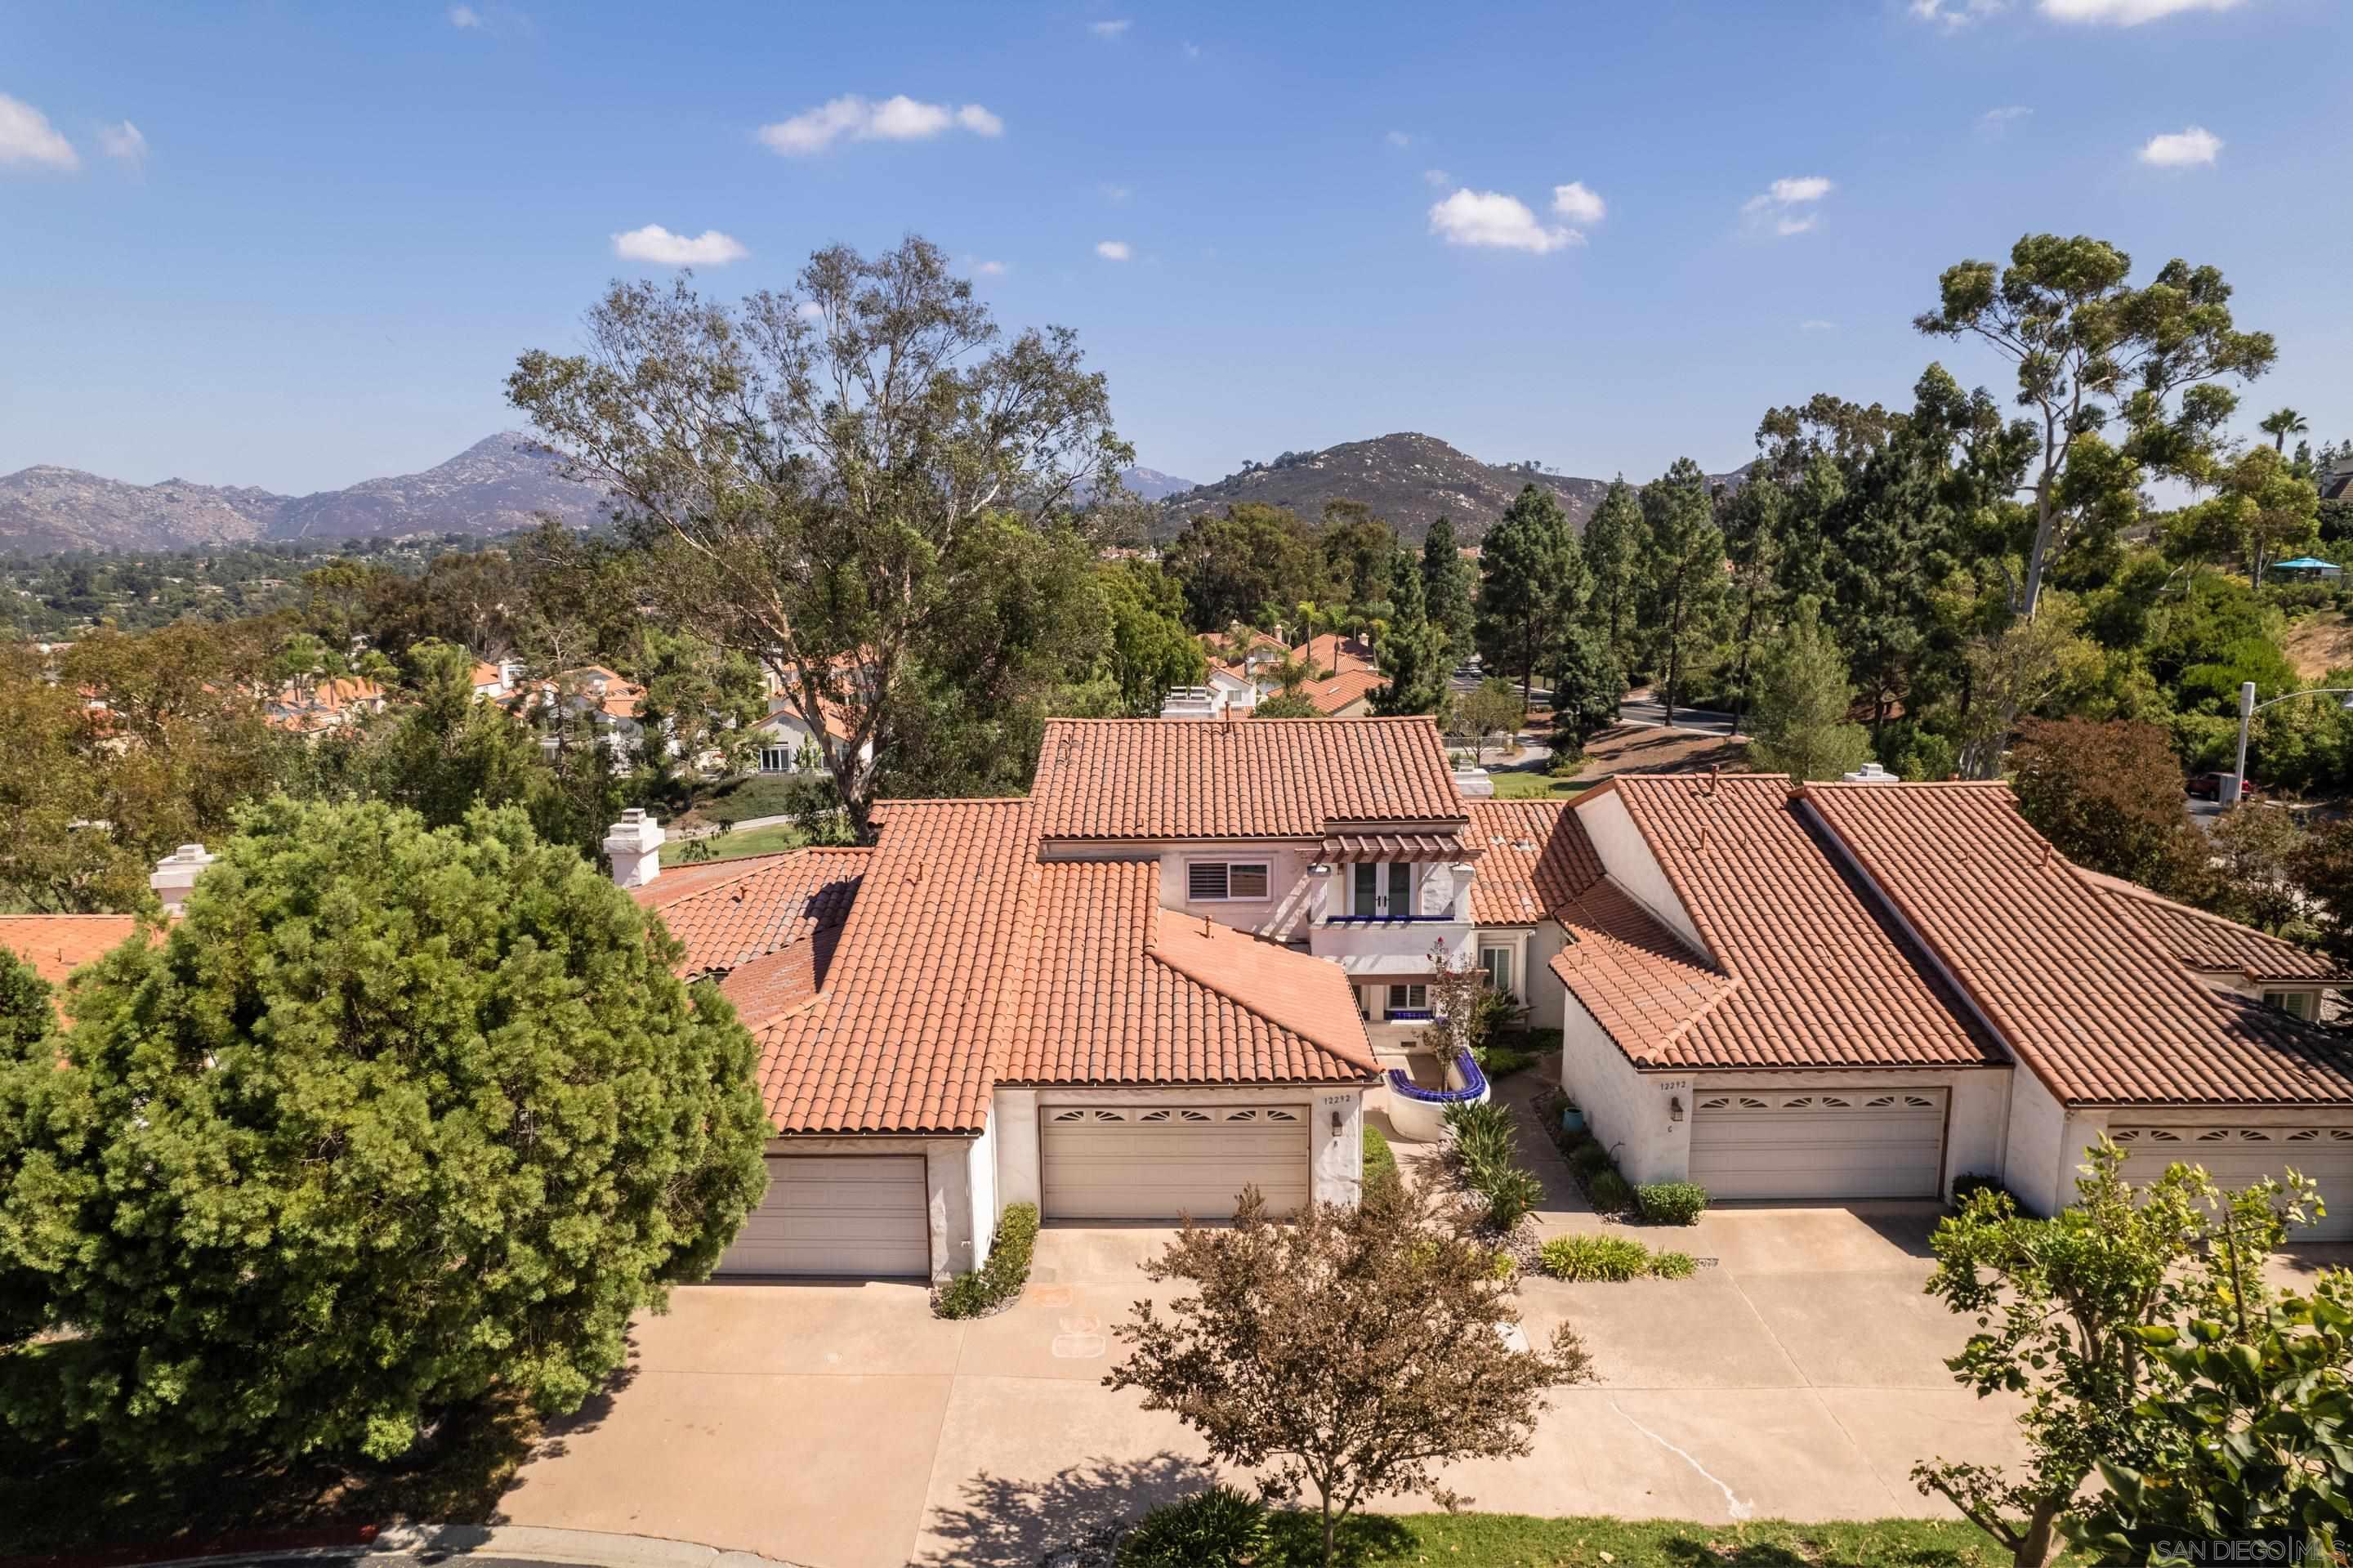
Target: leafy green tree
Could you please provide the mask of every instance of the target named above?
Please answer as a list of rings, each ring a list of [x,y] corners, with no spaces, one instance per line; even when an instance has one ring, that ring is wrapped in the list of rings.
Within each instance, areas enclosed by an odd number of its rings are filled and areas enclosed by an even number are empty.
[[[1580,747],[1599,731],[1617,722],[1626,686],[1623,666],[1609,649],[1601,631],[1589,626],[1574,627],[1558,646],[1551,673],[1553,722],[1556,737],[1567,736]]]
[[[2306,836],[2285,808],[2271,803],[2244,802],[2222,813],[2206,831],[2214,863],[2207,906],[2227,917],[2275,933],[2301,915],[2302,895],[2293,878],[2293,865]]]
[[[1103,566],[1098,577],[1110,619],[1111,669],[1126,712],[1134,716],[1155,716],[1171,688],[1199,684],[1207,675],[1207,658],[1199,641],[1187,631],[1184,621],[1186,607],[1182,590],[1176,579],[1155,562],[1123,561]]]
[[[1715,524],[1706,477],[1691,459],[1677,459],[1663,477],[1643,487],[1641,501],[1648,538],[1641,606],[1648,634],[1656,650],[1654,663],[1663,678],[1662,696],[1667,724],[1672,726],[1676,701],[1694,666],[1716,645],[1726,591],[1723,532]]]
[[[1297,692],[1283,692],[1261,699],[1253,710],[1253,716],[1269,719],[1316,718],[1323,716],[1311,699]]]
[[[1390,561],[1398,546],[1394,530],[1361,503],[1337,499],[1325,504],[1316,539],[1326,566],[1324,574],[1330,596],[1345,608],[1384,599],[1390,586]]]
[[[2080,865],[2145,885],[2189,902],[2203,902],[2209,847],[2186,811],[2181,772],[2161,728],[2125,720],[2030,720],[2010,758],[2021,813],[2064,854]]]
[[[1613,481],[1588,524],[1582,540],[1583,556],[1591,577],[1589,602],[1591,617],[1622,671],[1632,666],[1629,652],[1630,622],[1641,601],[1642,579],[1641,558],[1648,546],[1648,527],[1637,493],[1620,477]]]
[[[0,1084],[0,1298],[18,1310],[0,1327],[0,1411],[21,1433],[88,1441],[125,1459],[159,1467],[217,1455],[403,1454],[438,1416],[502,1388],[551,1413],[576,1408],[622,1361],[630,1317],[664,1302],[668,1283],[707,1275],[762,1190],[765,1118],[751,1080],[756,1047],[715,987],[688,988],[670,972],[683,949],[576,853],[538,841],[519,811],[481,812],[440,832],[385,804],[301,806],[281,798],[250,811],[161,944],[128,943],[86,971],[63,1066],[18,1059]]]
[[[1476,758],[1483,763],[1484,748],[1499,736],[1511,737],[1525,721],[1527,709],[1521,694],[1501,676],[1489,676],[1474,690],[1456,697],[1449,708],[1447,734],[1472,742]]]
[[[2172,1446],[2172,1437],[2143,1402],[2173,1387],[2172,1369],[2148,1352],[2148,1331],[2198,1318],[2239,1317],[2260,1298],[2262,1260],[2311,1210],[2310,1183],[2287,1188],[2268,1181],[2226,1195],[2200,1170],[2176,1163],[2153,1181],[2138,1186],[2123,1177],[2124,1151],[2103,1139],[2079,1180],[2076,1202],[2048,1220],[2020,1215],[2006,1194],[1981,1191],[1931,1236],[1937,1265],[1927,1291],[1980,1326],[1948,1364],[1957,1381],[1983,1396],[2002,1392],[2024,1396],[2019,1425],[2028,1457],[2014,1468],[1934,1460],[1915,1466],[1913,1478],[1924,1495],[1940,1495],[2011,1554],[2016,1568],[2042,1568],[2078,1512],[2083,1485],[2100,1460],[2139,1470]]]
[[[472,656],[463,648],[429,639],[415,643],[408,649],[402,699],[372,735],[365,794],[417,812],[428,828],[455,827],[478,807],[520,806],[533,813],[543,832],[554,825],[542,818],[543,797],[553,784],[541,746],[532,728],[501,707],[477,698],[471,681]],[[577,834],[545,834],[578,843]]]
[[[1198,515],[1166,547],[1163,564],[1182,588],[1194,630],[1215,630],[1240,621],[1272,629],[1275,620],[1288,618],[1293,605],[1324,598],[1326,566],[1314,529],[1289,511],[1251,502],[1229,506],[1222,516]]]
[[[1476,571],[1463,556],[1450,518],[1441,514],[1433,524],[1421,546],[1420,571],[1426,614],[1446,632],[1450,649],[1460,652],[1472,647]]]
[[[2276,451],[2266,452],[2257,445],[2217,472],[2223,524],[2231,532],[2252,584],[2259,586],[2274,562],[2310,551],[2318,545],[2318,492],[2311,480],[2297,473]]]
[[[2210,1317],[2141,1330],[2148,1353],[2170,1371],[2173,1391],[2146,1400],[2139,1414],[2175,1437],[2141,1467],[2104,1457],[2097,1464],[2105,1489],[2063,1527],[2076,1548],[2101,1563],[2151,1564],[2180,1561],[2184,1543],[2207,1542],[2271,1547],[2275,1553],[2255,1561],[2332,1563],[2353,1533],[2353,1274],[2324,1270],[2308,1294],[2290,1294],[2269,1305],[2259,1323]]]
[[[2341,963],[2353,964],[2353,819],[2340,819],[2309,832],[2288,863],[2295,885],[2319,907],[2323,945]]]
[[[923,768],[926,754],[903,747],[933,738],[949,711],[986,712],[1008,671],[1097,662],[1101,641],[1054,659],[964,641],[1007,620],[961,610],[969,600],[993,594],[1009,552],[1003,529],[1058,527],[1086,496],[1112,488],[1134,452],[1113,430],[1105,379],[1084,369],[1075,334],[1063,328],[1033,329],[1004,342],[991,314],[935,245],[914,236],[873,258],[837,246],[814,254],[789,291],[755,293],[733,307],[702,299],[689,281],[618,283],[588,313],[585,353],[526,352],[507,381],[509,397],[574,471],[605,483],[619,497],[627,535],[654,559],[641,579],[665,613],[715,645],[762,661],[784,686],[784,700],[812,732],[859,835],[882,777]],[[965,758],[980,756],[983,736],[960,731]],[[905,723],[901,708],[923,707],[924,722]]]
[[[2020,405],[2030,410],[2039,450],[2031,466],[2034,524],[2021,575],[2011,579],[2011,608],[2031,620],[2038,611],[2047,577],[2061,556],[2137,518],[2137,493],[2147,474],[2200,479],[2211,463],[2237,400],[2221,378],[2254,379],[2271,367],[2276,349],[2269,334],[2238,332],[2228,306],[2232,291],[2218,270],[2171,260],[2146,287],[2130,287],[2131,257],[2102,239],[2037,233],[2019,239],[2006,269],[1979,260],[1960,262],[1942,273],[1938,307],[1915,318],[1916,329],[1934,336],[1973,336],[2016,365]],[[2101,432],[2111,424],[2120,427],[2121,440],[2111,442]]]
[[[27,963],[7,949],[0,949],[0,1064],[37,1059],[52,1033],[56,1022],[49,984]]]
[[[740,652],[720,648],[691,633],[673,632],[649,623],[640,627],[625,671],[645,688],[638,719],[644,730],[640,764],[653,776],[654,787],[668,798],[683,798],[710,760],[723,775],[740,771],[753,762],[756,749],[754,727],[767,715],[767,694],[758,663]]]
[[[1117,1330],[1129,1353],[1103,1380],[1108,1388],[1141,1390],[1145,1409],[1169,1411],[1199,1435],[1219,1462],[1264,1470],[1279,1489],[1314,1494],[1321,1511],[1323,1562],[1335,1563],[1336,1528],[1365,1502],[1385,1495],[1424,1493],[1451,1507],[1459,1501],[1440,1481],[1440,1466],[1465,1459],[1525,1456],[1547,1390],[1591,1377],[1590,1356],[1571,1327],[1560,1325],[1540,1348],[1514,1350],[1504,1338],[1519,1319],[1510,1284],[1497,1277],[1493,1249],[1468,1231],[1461,1207],[1395,1181],[1369,1184],[1360,1205],[1314,1204],[1288,1224],[1270,1220],[1257,1190],[1247,1189],[1230,1227],[1187,1227],[1144,1271],[1184,1291],[1165,1303],[1139,1302],[1133,1320]]]
[[[1483,669],[1492,675],[1518,677],[1523,705],[1528,700],[1535,675],[1546,666],[1579,610],[1588,581],[1576,534],[1554,491],[1532,482],[1525,485],[1483,539],[1481,564],[1482,583],[1474,633]]]
[[[1389,682],[1371,694],[1372,711],[1380,715],[1438,714],[1447,701],[1450,662],[1447,634],[1426,613],[1420,563],[1411,552],[1400,549],[1393,553],[1389,599],[1395,621],[1378,646],[1379,660]]]
[[[1749,756],[1763,770],[1786,773],[1797,780],[1834,779],[1859,768],[1870,756],[1870,740],[1862,726],[1850,720],[1853,694],[1842,654],[1820,623],[1816,605],[1810,599],[1802,601],[1763,660],[1756,703],[1748,727],[1753,738]]]

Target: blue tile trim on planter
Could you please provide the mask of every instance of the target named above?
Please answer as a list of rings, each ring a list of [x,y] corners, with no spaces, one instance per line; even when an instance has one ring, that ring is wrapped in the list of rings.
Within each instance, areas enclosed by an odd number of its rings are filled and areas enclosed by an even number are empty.
[[[1475,1060],[1467,1050],[1459,1054],[1456,1062],[1465,1080],[1462,1087],[1455,1089],[1425,1089],[1414,1085],[1403,1069],[1391,1068],[1388,1074],[1389,1086],[1392,1091],[1418,1102],[1448,1105],[1475,1101],[1486,1092],[1487,1083]]]

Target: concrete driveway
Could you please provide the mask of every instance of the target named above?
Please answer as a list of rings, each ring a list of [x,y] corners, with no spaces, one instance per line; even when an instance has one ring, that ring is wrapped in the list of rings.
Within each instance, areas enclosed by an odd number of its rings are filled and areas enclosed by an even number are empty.
[[[1157,1228],[1053,1228],[1042,1233],[1030,1289],[1008,1313],[965,1325],[934,1320],[923,1288],[906,1284],[711,1286],[678,1291],[671,1313],[638,1325],[629,1365],[612,1393],[556,1430],[515,1480],[496,1522],[609,1531],[694,1541],[826,1568],[897,1568],[909,1563],[1033,1563],[1042,1551],[1200,1482],[1199,1446],[1173,1421],[1098,1384],[1118,1351],[1110,1331],[1146,1287],[1136,1266],[1167,1237]],[[1580,1286],[1530,1279],[1521,1298],[1532,1335],[1571,1321],[1595,1352],[1600,1382],[1558,1393],[1526,1459],[1467,1466],[1452,1480],[1481,1510],[1556,1514],[1827,1520],[1944,1511],[1915,1493],[1905,1473],[1919,1457],[1999,1459],[2011,1451],[2006,1412],[1955,1388],[1942,1365],[1963,1328],[1920,1294],[1931,1209],[1894,1207],[1718,1211],[1671,1240],[1711,1260],[1690,1280]]]

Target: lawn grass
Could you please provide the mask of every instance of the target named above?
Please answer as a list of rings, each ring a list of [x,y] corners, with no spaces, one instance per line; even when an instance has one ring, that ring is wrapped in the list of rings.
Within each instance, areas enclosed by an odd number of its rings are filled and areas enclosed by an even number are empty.
[[[752,774],[714,782],[698,793],[684,816],[697,822],[729,823],[754,818],[784,814],[792,809],[794,776],[783,774]]]
[[[2010,1558],[1973,1528],[1961,1522],[1908,1520],[1811,1524],[1767,1520],[1715,1527],[1685,1521],[1577,1517],[1552,1519],[1504,1514],[1366,1516],[1345,1527],[1340,1561],[1353,1568],[1377,1568],[1383,1564],[1443,1563],[1466,1568],[1998,1568]],[[1321,1563],[1319,1520],[1312,1513],[1290,1510],[1274,1516],[1276,1548],[1267,1568],[1303,1568]]]
[[[659,863],[666,867],[687,863],[690,846],[697,842],[709,844],[710,853],[704,858],[716,861],[777,853],[801,847],[807,841],[801,830],[786,824],[776,826],[716,834],[701,841],[672,840],[662,844]]]
[[[1490,777],[1494,787],[1494,798],[1508,800],[1564,800],[1580,793],[1591,787],[1591,781],[1579,779],[1557,779],[1546,774],[1520,770],[1493,772]]]

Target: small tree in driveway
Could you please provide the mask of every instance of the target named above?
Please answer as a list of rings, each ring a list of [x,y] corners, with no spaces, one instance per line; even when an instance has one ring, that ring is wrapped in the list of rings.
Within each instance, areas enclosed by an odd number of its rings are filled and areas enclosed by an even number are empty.
[[[1333,1563],[1337,1525],[1371,1497],[1421,1492],[1451,1509],[1465,1502],[1438,1483],[1438,1467],[1463,1458],[1524,1457],[1546,1390],[1590,1376],[1590,1356],[1565,1324],[1545,1350],[1515,1350],[1504,1341],[1519,1319],[1510,1286],[1495,1278],[1492,1251],[1402,1182],[1369,1187],[1359,1208],[1316,1204],[1288,1224],[1270,1221],[1255,1189],[1248,1191],[1231,1228],[1187,1228],[1145,1272],[1153,1281],[1179,1280],[1194,1290],[1160,1309],[1143,1300],[1119,1334],[1133,1352],[1103,1380],[1107,1387],[1143,1389],[1145,1409],[1170,1411],[1202,1436],[1218,1461],[1269,1469],[1268,1489],[1293,1496],[1312,1488],[1321,1503],[1324,1563]]]
[[[2019,1423],[2029,1457],[2014,1469],[1964,1463],[1921,1462],[1912,1475],[1923,1495],[1941,1495],[2010,1553],[2017,1568],[2044,1568],[2064,1528],[2075,1524],[2083,1484],[2103,1460],[2135,1471],[2154,1463],[2176,1443],[2147,1402],[2178,1388],[2180,1373],[2149,1352],[2149,1330],[2199,1319],[2261,1322],[2260,1261],[2309,1210],[2312,1184],[2262,1181],[2237,1193],[2222,1193],[2201,1170],[2177,1164],[2146,1186],[2124,1179],[2125,1151],[2103,1139],[2078,1182],[2078,1201],[2049,1220],[2020,1215],[2006,1194],[1981,1191],[1931,1238],[1938,1266],[1926,1288],[1978,1328],[1947,1366],[1980,1396],[2005,1392],[2025,1397]]]

